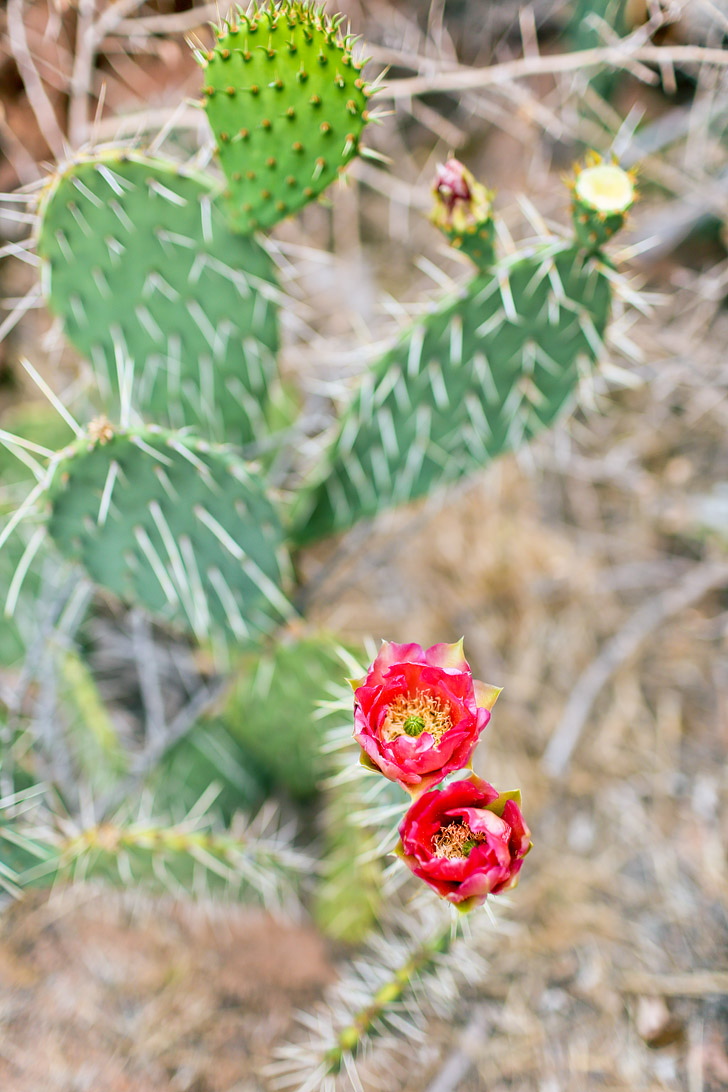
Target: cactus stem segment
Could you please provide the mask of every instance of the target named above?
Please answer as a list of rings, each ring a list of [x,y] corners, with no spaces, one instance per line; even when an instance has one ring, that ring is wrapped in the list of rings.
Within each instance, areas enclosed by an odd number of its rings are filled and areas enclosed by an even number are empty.
[[[390,980],[379,989],[368,1004],[361,1008],[350,1024],[339,1032],[336,1045],[327,1052],[325,1059],[329,1073],[339,1073],[347,1058],[355,1056],[388,1011],[396,1006],[411,987],[414,980],[425,973],[429,967],[450,950],[455,936],[449,925],[446,929],[418,947],[395,972]]]
[[[340,21],[330,19],[308,0],[282,0],[260,7],[253,17],[240,16],[248,37],[257,26],[262,37],[257,48],[241,50],[241,41],[222,27],[217,49],[207,63],[205,73],[205,108],[218,145],[218,157],[228,182],[229,196],[223,196],[234,229],[248,234],[256,224],[267,228],[320,194],[359,151],[359,139],[367,119],[367,87],[349,53],[354,40],[344,35]],[[282,172],[270,185],[271,198],[265,197],[244,173],[251,169],[259,173],[272,155]],[[277,130],[276,119],[283,116],[298,121],[294,143]],[[229,135],[240,131],[241,122],[250,131],[244,147]],[[330,136],[351,132],[354,139],[333,143]],[[298,184],[292,188],[285,180],[287,176],[294,175]],[[306,110],[300,98],[305,87]]]

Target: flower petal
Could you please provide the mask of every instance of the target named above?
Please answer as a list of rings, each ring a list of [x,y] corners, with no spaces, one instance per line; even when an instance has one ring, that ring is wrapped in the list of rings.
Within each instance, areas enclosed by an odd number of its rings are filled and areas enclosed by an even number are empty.
[[[453,670],[459,672],[470,672],[470,667],[464,656],[464,640],[462,637],[459,641],[451,644],[441,643],[432,646],[425,651],[426,662],[433,666],[448,670]]]
[[[379,652],[369,670],[367,678],[369,685],[380,682],[389,669],[395,664],[412,662],[417,663],[425,662],[425,653],[422,647],[417,643],[399,644],[392,642],[383,641]]]
[[[476,702],[477,706],[491,711],[497,700],[503,688],[484,683],[479,680],[474,679],[473,684]]]

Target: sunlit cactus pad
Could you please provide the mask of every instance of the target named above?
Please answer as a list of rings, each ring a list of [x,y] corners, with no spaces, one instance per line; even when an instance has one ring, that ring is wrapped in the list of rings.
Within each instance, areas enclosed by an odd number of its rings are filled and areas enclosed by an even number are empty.
[[[246,443],[260,433],[269,385],[274,374],[278,337],[275,279],[271,259],[257,242],[230,232],[224,213],[216,206],[213,184],[202,175],[184,173],[174,164],[129,153],[114,152],[75,161],[52,178],[39,207],[38,252],[46,264],[46,288],[50,309],[62,318],[68,338],[94,366],[106,409],[133,378],[134,404],[154,421],[176,427],[192,424],[206,436]]]
[[[366,122],[367,91],[360,64],[351,56],[352,39],[341,33],[342,16],[329,18],[311,4],[297,0],[286,0],[278,5],[234,11],[220,31],[214,50],[197,55],[204,68],[204,95],[206,112],[217,141],[221,165],[227,178],[228,207],[234,224],[242,231],[270,226],[321,193],[357,152],[360,136]]]
[[[298,541],[305,542],[345,528],[392,505],[405,503],[479,468],[503,452],[517,448],[552,423],[572,405],[581,376],[595,364],[610,311],[611,285],[600,263],[572,245],[556,242],[501,262],[492,273],[476,277],[462,294],[426,316],[366,375],[350,409],[345,413],[326,469],[309,502],[301,505],[297,530]]]
[[[278,516],[255,470],[224,449],[190,437],[157,429],[115,429],[103,420],[92,423],[86,434],[58,455],[48,492],[50,507],[49,532],[63,554],[82,563],[93,580],[126,601],[141,604],[152,613],[187,626],[201,639],[218,630],[244,641],[272,628],[289,610],[281,588],[285,567]]]

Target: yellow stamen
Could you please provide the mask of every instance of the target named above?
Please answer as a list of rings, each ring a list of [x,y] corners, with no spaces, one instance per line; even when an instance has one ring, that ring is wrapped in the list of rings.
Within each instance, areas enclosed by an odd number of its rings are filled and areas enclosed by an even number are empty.
[[[475,845],[486,841],[485,835],[473,831],[464,821],[454,820],[437,831],[433,838],[434,856],[439,858],[456,859],[467,858]]]
[[[412,695],[399,695],[388,707],[386,717],[381,728],[381,736],[384,741],[388,742],[402,735],[418,736],[424,732],[430,733],[436,745],[452,725],[450,706],[430,694],[423,693]]]

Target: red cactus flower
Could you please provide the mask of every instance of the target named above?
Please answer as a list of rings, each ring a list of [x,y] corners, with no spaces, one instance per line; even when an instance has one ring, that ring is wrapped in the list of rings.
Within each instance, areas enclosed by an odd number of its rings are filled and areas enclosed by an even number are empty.
[[[473,775],[466,779],[433,789],[420,796],[408,810],[399,828],[401,839],[396,851],[415,875],[423,879],[441,896],[465,911],[483,903],[489,894],[497,894],[515,885],[524,858],[531,847],[530,832],[520,811],[520,793],[499,794],[489,783]]]
[[[425,650],[418,644],[400,644],[385,642],[364,679],[352,681],[355,692],[355,737],[362,748],[362,761],[415,795],[442,779],[446,773],[466,768],[500,690],[473,679],[469,664],[464,660],[462,640],[454,644],[437,644]]]

